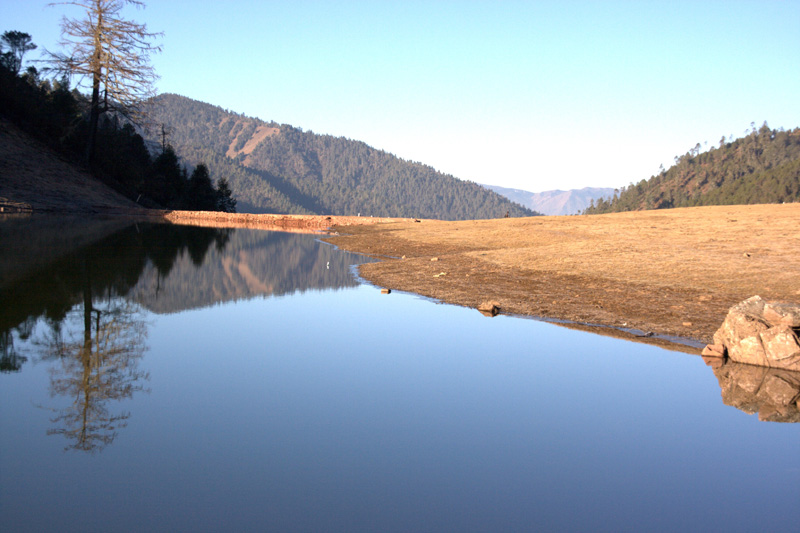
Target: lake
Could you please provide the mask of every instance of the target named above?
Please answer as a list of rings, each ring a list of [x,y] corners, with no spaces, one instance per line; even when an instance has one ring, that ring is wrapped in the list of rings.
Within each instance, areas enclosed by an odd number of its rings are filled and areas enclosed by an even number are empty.
[[[800,518],[800,419],[792,391],[797,375],[738,365],[707,366],[699,356],[518,317],[483,317],[479,312],[396,292],[387,295],[357,279],[355,266],[368,260],[318,241],[318,236],[253,230],[225,230],[100,220],[92,222],[31,217],[0,222],[0,349],[0,446],[0,504],[3,531],[641,531],[796,531]]]

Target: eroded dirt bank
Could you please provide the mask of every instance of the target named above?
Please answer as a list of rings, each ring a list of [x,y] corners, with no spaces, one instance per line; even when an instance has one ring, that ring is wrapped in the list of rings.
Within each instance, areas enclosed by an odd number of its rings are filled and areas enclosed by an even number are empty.
[[[553,217],[456,222],[424,220],[341,228],[342,235],[325,239],[344,249],[383,258],[381,262],[361,266],[361,275],[376,285],[420,294],[454,304],[476,307],[485,300],[496,300],[504,312],[639,330],[708,342],[732,305],[757,293],[767,299],[800,302],[800,204],[722,206],[589,216]]]
[[[323,231],[334,226],[342,228],[359,225],[373,225],[378,224],[412,222],[414,219],[348,216],[267,214],[231,213],[196,211],[163,211],[158,213],[159,218],[176,224],[212,227],[247,228],[307,233]]]

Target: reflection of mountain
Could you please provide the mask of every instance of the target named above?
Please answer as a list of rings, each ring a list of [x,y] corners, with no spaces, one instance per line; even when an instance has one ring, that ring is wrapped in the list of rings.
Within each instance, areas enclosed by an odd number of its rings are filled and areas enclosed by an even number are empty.
[[[51,245],[64,235],[64,224],[49,220],[47,224],[39,225],[21,240],[15,231],[0,231],[0,249],[14,252],[0,255],[0,272],[8,273],[0,282],[0,365],[2,371],[18,371],[24,358],[14,352],[13,341],[15,335],[25,338],[40,316],[55,325],[60,324],[74,306],[119,297],[135,301],[156,312],[170,312],[211,305],[215,303],[259,296],[287,294],[297,290],[339,288],[357,285],[349,266],[369,261],[365,257],[338,251],[329,245],[317,241],[314,236],[254,230],[226,230],[163,224],[145,224],[131,225],[115,232],[107,223],[97,232],[93,243],[86,239],[63,238],[58,254],[49,253]],[[3,261],[9,262],[9,268],[2,268]]]
[[[0,335],[43,316],[55,324],[60,323],[74,306],[89,301],[107,299],[113,296],[125,296],[135,284],[146,268],[156,268],[164,277],[169,273],[178,259],[188,259],[200,265],[209,250],[223,248],[232,230],[224,230],[156,224],[130,225],[109,235],[98,231],[96,240],[88,245],[86,239],[71,239],[63,224],[52,223],[32,234],[23,242],[12,232],[0,232],[0,250],[11,252],[1,255],[2,261],[17,262],[16,268],[0,269],[13,274],[0,282]],[[59,254],[49,254],[49,243],[57,241],[59,235],[64,236]]]
[[[749,414],[758,413],[759,420],[778,422],[800,422],[800,373],[732,362],[728,362],[713,369],[722,390],[723,403],[737,408]]]
[[[48,434],[64,436],[67,441],[66,448],[93,453],[111,444],[131,414],[119,410],[121,403],[144,389],[148,374],[138,368],[145,351],[146,321],[138,306],[125,300],[125,296],[150,264],[165,277],[171,271],[177,258],[187,258],[200,265],[210,248],[222,249],[232,230],[146,224],[125,226],[118,221],[109,224],[87,225],[95,230],[79,236],[64,230],[64,220],[44,219],[39,223],[14,227],[26,230],[21,234],[6,232],[0,234],[0,249],[7,250],[0,272],[6,273],[0,286],[0,372],[19,372],[28,357],[17,352],[14,340],[28,341],[28,350],[33,349],[37,360],[50,362],[50,394],[59,405],[46,407],[53,413]],[[35,331],[40,318],[45,319],[41,329]]]
[[[113,443],[120,429],[125,427],[131,414],[120,409],[122,403],[144,389],[149,375],[138,366],[146,350],[147,322],[140,303],[158,312],[168,312],[261,295],[278,295],[300,290],[344,287],[357,285],[349,266],[367,259],[353,254],[342,253],[310,236],[251,230],[236,231],[189,226],[142,224],[119,228],[118,223],[100,224],[89,236],[73,239],[63,229],[63,221],[49,220],[41,224],[12,227],[27,228],[24,234],[0,231],[0,249],[12,252],[0,257],[0,372],[20,372],[30,353],[38,360],[50,363],[50,392],[57,405],[46,406],[53,413],[48,434],[66,437],[66,449],[94,453]],[[18,349],[18,342],[23,340],[25,348]]]
[[[210,249],[201,265],[195,265],[186,257],[178,257],[166,277],[150,266],[145,269],[138,283],[129,293],[129,297],[154,312],[166,313],[207,306],[222,302],[265,296],[275,296],[312,289],[334,289],[358,285],[350,270],[350,266],[370,260],[362,256],[338,251],[329,245],[320,242],[312,235],[308,235],[239,229],[231,236],[223,249]]]

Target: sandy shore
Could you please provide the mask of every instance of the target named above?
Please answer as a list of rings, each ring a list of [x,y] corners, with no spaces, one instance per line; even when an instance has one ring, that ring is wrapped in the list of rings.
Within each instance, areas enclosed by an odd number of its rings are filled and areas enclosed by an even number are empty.
[[[756,293],[769,300],[800,302],[800,204],[723,206],[625,213],[595,216],[543,217],[456,222],[426,220],[340,228],[343,234],[326,240],[345,249],[380,257],[383,261],[361,266],[361,276],[378,286],[422,294],[449,303],[474,307],[487,300],[497,300],[502,312],[601,325],[657,336],[677,337],[701,343],[709,341],[732,305]]]

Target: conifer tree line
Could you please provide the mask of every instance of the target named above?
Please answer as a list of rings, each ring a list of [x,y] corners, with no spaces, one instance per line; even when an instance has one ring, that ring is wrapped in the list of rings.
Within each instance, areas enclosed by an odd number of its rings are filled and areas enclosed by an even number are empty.
[[[585,210],[584,214],[599,214],[612,212],[679,207],[768,203],[787,203],[800,201],[800,127],[792,130],[771,129],[765,121],[759,129],[753,122],[743,138],[722,137],[717,146],[703,152],[700,142],[682,156],[675,157],[675,164],[667,170],[662,168],[658,175],[621,189],[610,199],[600,199]]]
[[[29,34],[18,31],[6,31],[0,39],[0,112],[24,130],[76,162],[84,164],[97,177],[116,190],[144,207],[199,210],[235,211],[236,201],[226,177],[220,178],[215,186],[207,165],[198,161],[191,171],[181,161],[174,148],[168,144],[147,144],[140,133],[148,125],[144,107],[153,95],[153,83],[157,77],[149,63],[149,54],[160,49],[150,43],[158,34],[148,32],[146,26],[121,18],[120,11],[125,4],[143,5],[136,0],[78,0],[62,3],[82,8],[84,18],[62,20],[62,53],[47,52],[46,66],[41,71],[34,66],[24,67],[24,54],[37,48]],[[90,91],[87,96],[79,90],[81,83],[87,83]],[[77,78],[78,86],[71,88],[72,78]]]
[[[61,52],[46,52],[46,70],[22,69],[24,53],[37,48],[28,34],[7,31],[0,57],[0,99],[6,114],[24,129],[86,165],[98,178],[145,207],[234,211],[236,204],[230,187],[233,183],[247,211],[418,217],[453,219],[528,216],[537,214],[473,183],[463,182],[419,163],[404,161],[392,155],[346,139],[320,136],[283,124],[279,135],[262,143],[248,161],[245,147],[262,121],[209,121],[207,110],[194,108],[189,114],[173,109],[154,117],[153,105],[165,102],[163,98],[153,98],[156,75],[150,64],[150,55],[161,51],[155,42],[160,36],[143,25],[124,18],[121,11],[127,6],[144,7],[140,0],[68,0],[51,4],[79,10],[79,17],[61,19]],[[229,128],[210,145],[195,137],[190,140],[177,132],[222,128]],[[214,186],[211,174],[226,176]],[[147,135],[147,124],[161,128]],[[185,160],[194,166],[192,172],[180,163]],[[235,142],[223,142],[232,135]]]
[[[235,188],[241,205],[248,212],[290,212],[295,213],[427,218],[457,220],[485,218],[532,216],[537,213],[475,183],[463,181],[418,162],[408,161],[359,141],[319,134],[289,125],[263,121],[175,94],[161,94],[153,100],[152,116],[156,122],[168,125],[172,140],[187,160],[207,162],[213,172],[226,174]]]

